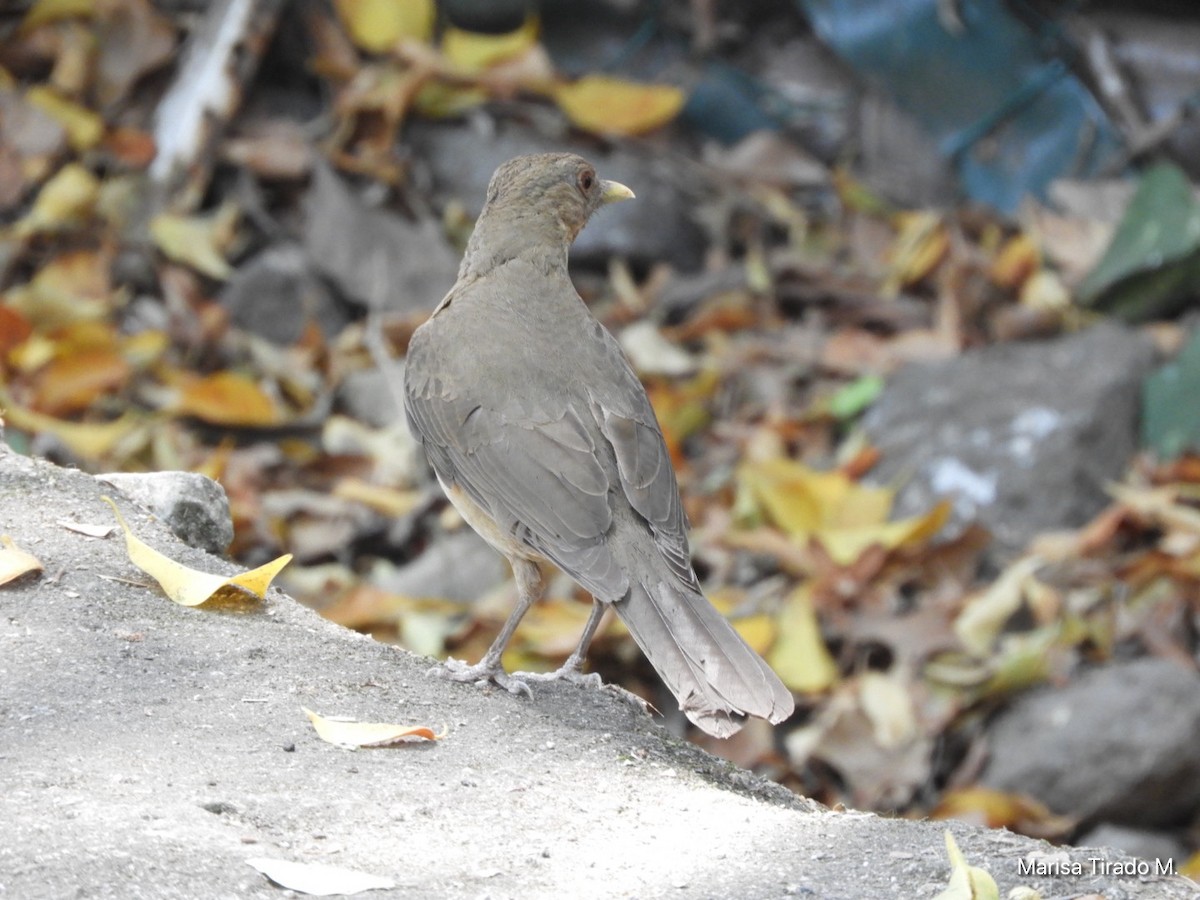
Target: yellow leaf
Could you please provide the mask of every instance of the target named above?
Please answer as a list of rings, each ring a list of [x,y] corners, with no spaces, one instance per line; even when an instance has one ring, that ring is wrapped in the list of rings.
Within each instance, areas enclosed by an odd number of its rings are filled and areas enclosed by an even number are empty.
[[[277,573],[293,559],[289,553],[255,569],[230,577],[215,575],[192,569],[158,552],[135,536],[127,525],[115,503],[109,497],[102,497],[112,508],[125,537],[128,555],[133,564],[157,581],[171,600],[183,606],[196,606],[221,594],[227,594],[231,591],[249,593],[261,599]]]
[[[636,83],[599,75],[587,75],[572,83],[559,85],[554,90],[554,98],[569,120],[578,127],[597,134],[620,136],[634,136],[650,132],[673,120],[681,110],[686,100],[685,92],[674,86]]]
[[[521,55],[537,44],[539,31],[538,19],[530,15],[518,29],[508,33],[495,35],[472,32],[449,26],[444,31],[441,43],[441,52],[448,62],[464,73],[477,73],[495,64]]]
[[[969,866],[957,845],[952,833],[947,829],[944,833],[947,853],[951,863],[952,870],[947,888],[936,896],[935,900],[999,900],[998,887],[991,875],[981,868]]]
[[[104,133],[104,122],[100,115],[89,109],[66,98],[47,86],[38,85],[29,88],[26,92],[26,99],[33,105],[39,108],[62,125],[67,134],[69,144],[74,151],[82,152],[92,148],[100,141]]]
[[[384,53],[405,38],[425,42],[432,37],[436,14],[434,0],[335,0],[336,11],[351,39],[358,47],[372,53]]]
[[[838,565],[851,565],[871,546],[878,545],[888,550],[917,545],[933,536],[944,524],[950,513],[949,504],[941,503],[924,515],[894,522],[887,522],[893,500],[891,489],[861,485],[841,471],[820,472],[788,459],[768,458],[746,463],[738,469],[738,483],[743,493],[739,499],[741,508],[758,509],[771,522],[799,542],[818,540]]]
[[[38,233],[64,231],[77,227],[88,219],[98,195],[99,182],[89,171],[79,164],[72,163],[62,167],[52,178],[43,185],[31,209],[15,226],[15,234],[23,237]]]
[[[158,248],[169,258],[189,266],[206,275],[219,280],[227,279],[232,271],[222,252],[231,242],[235,232],[238,215],[236,207],[226,204],[212,214],[201,216],[184,216],[171,213],[158,214],[150,223],[151,234]]]
[[[233,426],[272,426],[283,420],[274,402],[256,382],[245,376],[229,371],[225,371],[190,380],[180,394],[175,409],[180,414],[193,416],[211,424]]]
[[[33,433],[44,433],[53,435],[75,455],[90,460],[105,458],[120,445],[133,440],[141,428],[142,422],[136,414],[128,411],[115,421],[104,423],[79,423],[66,421],[29,410],[14,404],[4,392],[0,389],[0,408],[4,409],[7,420],[14,428]]]
[[[730,623],[753,650],[760,655],[765,655],[777,638],[779,629],[775,619],[771,616],[764,614],[758,614],[730,620]]]
[[[778,636],[767,660],[787,687],[795,691],[816,692],[827,689],[837,681],[838,673],[836,664],[826,648],[812,603],[810,586],[801,584],[789,597],[778,622]]]
[[[1071,294],[1057,274],[1051,271],[1043,269],[1036,272],[1025,281],[1020,292],[1019,302],[1024,306],[1036,310],[1063,311],[1072,305]]]
[[[435,741],[444,738],[448,730],[437,733],[427,726],[415,726],[380,723],[365,723],[324,717],[306,708],[302,708],[320,738],[329,743],[344,747],[379,747],[402,743],[420,741]]]
[[[876,743],[881,747],[888,749],[905,745],[917,736],[916,712],[910,687],[895,675],[868,670],[860,676],[858,684],[860,707],[870,722]]]
[[[1041,256],[1036,242],[1026,234],[1022,233],[1015,236],[1006,242],[990,266],[989,277],[997,286],[1009,290],[1016,290],[1041,266]]]
[[[32,572],[39,572],[43,570],[43,566],[37,558],[18,547],[8,535],[2,535],[0,539],[0,585],[4,585]]]
[[[26,33],[42,25],[70,18],[82,18],[91,17],[97,0],[36,0],[25,15],[20,27],[21,34]]]
[[[446,118],[459,115],[484,103],[488,98],[487,90],[476,86],[451,84],[439,81],[429,81],[420,88],[413,102],[415,109],[423,115],[430,118]]]
[[[1028,557],[1012,564],[987,588],[970,597],[952,625],[955,633],[965,648],[974,655],[982,657],[988,654],[1000,632],[1008,621],[1020,608],[1024,601],[1026,586],[1042,563],[1038,557]]]
[[[930,211],[918,211],[897,214],[899,230],[890,252],[891,264],[889,273],[881,287],[881,292],[886,296],[894,296],[902,288],[916,283],[929,276],[949,251],[949,235],[938,213]]]

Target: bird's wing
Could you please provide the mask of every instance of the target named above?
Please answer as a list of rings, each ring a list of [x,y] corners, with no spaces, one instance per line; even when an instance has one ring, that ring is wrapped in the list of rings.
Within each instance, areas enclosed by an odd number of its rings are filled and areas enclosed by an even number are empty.
[[[622,489],[630,504],[650,526],[660,553],[681,586],[700,592],[691,562],[686,533],[687,521],[681,503],[674,470],[659,424],[644,388],[621,351],[615,339],[605,331],[603,343],[604,365],[613,376],[595,385],[591,397],[594,416],[603,434],[615,453]]]
[[[485,406],[469,395],[458,393],[438,379],[421,379],[418,374],[406,378],[405,407],[411,429],[422,441],[431,464],[445,483],[463,488],[473,501],[489,513],[501,531],[557,564],[593,594],[608,600],[620,599],[628,591],[628,578],[610,552],[605,538],[614,518],[608,502],[609,480],[599,458],[596,427],[588,427],[580,412],[565,403],[547,414],[530,413],[514,403]]]

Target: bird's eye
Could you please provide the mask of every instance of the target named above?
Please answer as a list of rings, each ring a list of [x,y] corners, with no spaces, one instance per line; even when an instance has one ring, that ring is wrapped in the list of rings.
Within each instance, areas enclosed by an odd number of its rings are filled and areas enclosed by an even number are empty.
[[[595,174],[591,169],[586,169],[579,174],[578,183],[581,190],[585,193],[590,192],[595,182]]]

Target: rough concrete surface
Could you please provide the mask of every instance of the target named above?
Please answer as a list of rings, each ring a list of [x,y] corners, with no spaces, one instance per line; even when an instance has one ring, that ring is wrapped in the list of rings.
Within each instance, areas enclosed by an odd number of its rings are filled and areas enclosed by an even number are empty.
[[[643,714],[606,692],[538,684],[532,701],[427,677],[431,662],[334,626],[274,589],[265,602],[238,609],[183,608],[168,601],[128,562],[121,537],[91,538],[69,531],[60,522],[112,523],[112,513],[98,498],[113,489],[86,475],[0,451],[0,531],[42,560],[46,571],[0,588],[0,898],[264,898],[288,896],[244,862],[257,856],[333,864],[392,878],[398,887],[361,895],[374,898],[428,897],[917,898],[936,896],[949,877],[941,824],[891,820],[852,812],[829,812],[672,738]],[[1102,893],[1107,899],[1195,897],[1196,885],[1183,879],[1095,874],[1088,857],[1129,861],[1111,851],[1059,850],[1015,835],[952,825],[967,859],[993,873],[1004,894],[1019,883],[1038,888],[1047,899]],[[324,714],[447,726],[447,737],[435,744],[350,752],[319,741],[301,711],[302,704]],[[194,568],[230,573],[232,565],[185,546],[163,526],[125,501],[124,514],[143,540]],[[1066,861],[1068,852],[1082,875],[1022,875],[1020,861]]]

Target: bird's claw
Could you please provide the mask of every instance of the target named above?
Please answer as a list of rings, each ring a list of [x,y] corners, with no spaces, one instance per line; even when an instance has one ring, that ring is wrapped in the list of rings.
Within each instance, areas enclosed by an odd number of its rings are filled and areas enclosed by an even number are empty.
[[[598,673],[582,673],[577,666],[565,665],[554,671],[545,673],[522,672],[514,673],[515,676],[526,681],[544,683],[560,681],[570,683],[586,689],[600,689],[603,685],[602,679]]]
[[[493,683],[514,695],[522,695],[532,698],[532,693],[527,683],[522,679],[506,673],[501,666],[489,664],[486,660],[471,666],[464,661],[448,658],[444,663],[429,670],[429,675],[456,682],[470,683],[483,687]]]

